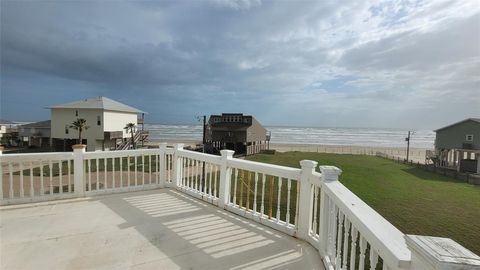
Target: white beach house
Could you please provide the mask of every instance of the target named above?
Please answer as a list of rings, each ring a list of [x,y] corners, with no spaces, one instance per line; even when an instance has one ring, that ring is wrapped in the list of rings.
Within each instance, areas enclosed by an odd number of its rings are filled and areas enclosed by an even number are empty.
[[[138,124],[138,116],[141,115],[143,120],[144,112],[140,110],[124,104],[105,97],[100,96],[98,97],[86,99],[49,107],[51,110],[51,131],[52,143],[55,149],[59,151],[71,151],[71,145],[77,143],[78,135],[78,131],[70,128],[70,124],[79,118],[85,119],[89,128],[82,133],[83,143],[87,145],[87,151],[113,149],[130,137],[130,134],[123,128],[129,123]]]

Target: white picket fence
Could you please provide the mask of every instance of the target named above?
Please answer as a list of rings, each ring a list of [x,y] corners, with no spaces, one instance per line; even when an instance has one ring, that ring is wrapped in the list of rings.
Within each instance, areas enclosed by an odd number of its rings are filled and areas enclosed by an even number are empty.
[[[94,195],[161,188],[174,188],[192,196],[285,233],[309,242],[318,250],[327,269],[454,269],[459,264],[466,269],[479,269],[480,258],[449,239],[405,235],[366,204],[337,180],[341,172],[338,168],[330,166],[319,166],[320,172],[316,172],[317,163],[309,160],[300,161],[301,169],[260,163],[233,158],[233,151],[221,150],[221,157],[185,150],[180,143],[171,148],[162,143],[158,149],[129,150],[104,152],[85,152],[84,148],[76,148],[73,153],[49,153],[0,155],[0,197],[2,205],[90,196]]]

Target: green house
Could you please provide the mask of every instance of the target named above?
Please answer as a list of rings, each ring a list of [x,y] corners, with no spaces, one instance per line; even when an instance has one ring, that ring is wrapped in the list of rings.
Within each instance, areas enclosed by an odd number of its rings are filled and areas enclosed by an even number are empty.
[[[480,118],[469,118],[464,120],[441,128],[436,130],[435,147],[440,166],[449,167],[456,167],[458,171],[467,171],[480,173],[480,165],[478,165],[480,157]]]

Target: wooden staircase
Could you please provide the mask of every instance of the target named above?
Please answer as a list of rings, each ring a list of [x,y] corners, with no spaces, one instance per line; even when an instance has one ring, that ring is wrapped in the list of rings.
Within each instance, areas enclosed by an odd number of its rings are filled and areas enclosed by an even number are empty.
[[[130,138],[129,138],[125,140],[114,149],[116,150],[127,150],[133,148],[133,146],[139,144],[137,143],[146,142],[149,134],[148,131],[144,131],[138,130],[140,131],[136,131],[133,138],[134,143],[132,143],[132,139]]]

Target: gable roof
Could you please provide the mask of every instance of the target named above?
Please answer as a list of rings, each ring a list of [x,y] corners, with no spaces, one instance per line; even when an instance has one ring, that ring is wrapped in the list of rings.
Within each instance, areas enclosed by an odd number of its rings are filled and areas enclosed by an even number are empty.
[[[51,128],[51,120],[46,120],[44,121],[43,121],[22,125],[19,127],[26,128]]]
[[[449,125],[438,129],[433,131],[436,132],[437,132],[441,130],[446,129],[451,127],[468,121],[472,121],[480,123],[480,118],[468,118],[463,120]]]
[[[51,106],[50,109],[62,108],[73,109],[100,109],[104,110],[124,112],[137,113],[145,113],[145,112],[127,105],[113,100],[105,97],[99,96],[100,97],[91,98],[72,102],[64,104]]]

